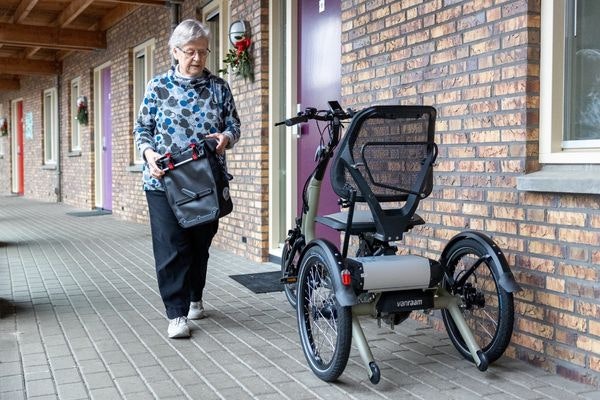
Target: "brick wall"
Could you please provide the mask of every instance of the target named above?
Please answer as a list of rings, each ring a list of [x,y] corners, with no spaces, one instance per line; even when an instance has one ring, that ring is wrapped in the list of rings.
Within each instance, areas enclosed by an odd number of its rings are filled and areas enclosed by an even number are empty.
[[[132,48],[152,38],[156,40],[156,51],[154,63],[154,69],[157,74],[165,71],[170,64],[170,60],[167,43],[170,32],[170,13],[167,7],[141,7],[107,32],[107,49],[102,51],[75,53],[63,61],[63,94],[61,98],[63,109],[68,110],[70,81],[80,77],[80,93],[88,98],[89,110],[89,125],[81,127],[81,153],[63,159],[63,202],[82,208],[90,208],[95,206],[94,170],[95,166],[94,129],[94,89],[93,85],[94,69],[108,63],[111,71],[111,107],[112,141],[112,187],[113,215],[125,219],[144,223],[148,221],[146,200],[141,187],[141,173],[139,169],[132,166],[133,154],[132,132],[134,120],[134,113],[139,105],[132,105],[133,89]],[[63,118],[63,135],[67,136],[71,119]],[[63,140],[63,154],[69,154],[68,140]]]
[[[433,195],[417,211],[429,224],[417,228],[405,238],[406,250],[438,258],[447,241],[459,231],[470,228],[487,232],[504,249],[517,279],[524,290],[516,295],[516,317],[514,337],[507,354],[576,380],[600,384],[600,289],[599,285],[600,199],[595,196],[530,193],[516,191],[516,177],[538,168],[539,43],[540,1],[410,1],[356,0],[342,2],[342,92],[344,105],[359,108],[373,104],[423,104],[436,106],[438,113],[436,140],[440,148]],[[418,319],[426,320],[443,330],[440,318],[417,315]]]
[[[223,219],[216,244],[235,253],[256,261],[266,260],[268,256],[268,111],[268,0],[235,0],[230,2],[231,21],[244,20],[249,22],[252,41],[251,54],[254,61],[254,83],[232,75],[228,77],[242,123],[241,139],[232,151],[227,153],[228,166],[235,179],[231,183],[231,191],[234,202],[234,211],[227,217]]]
[[[12,167],[10,160],[12,149],[12,136],[10,132],[15,121],[10,120],[10,100],[23,99],[23,117],[31,113],[34,136],[28,139],[24,131],[23,155],[24,159],[24,195],[31,198],[39,199],[43,201],[56,201],[57,197],[56,191],[58,180],[58,170],[54,167],[44,166],[42,109],[44,90],[56,87],[56,77],[26,77],[21,79],[21,92],[3,92],[0,97],[6,116],[9,117],[9,135],[0,139],[4,141],[4,158],[0,160],[0,165],[6,173],[2,174],[0,178],[1,186],[5,193],[10,193],[12,189]]]

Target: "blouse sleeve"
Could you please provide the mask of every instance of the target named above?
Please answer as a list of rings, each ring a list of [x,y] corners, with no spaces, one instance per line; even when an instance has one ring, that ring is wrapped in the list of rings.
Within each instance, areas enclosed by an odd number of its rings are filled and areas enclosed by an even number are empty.
[[[156,125],[156,119],[157,107],[156,98],[154,94],[154,85],[151,80],[146,87],[146,91],[139,110],[137,120],[133,132],[136,145],[143,158],[144,151],[150,148],[155,150],[154,140],[154,136]]]
[[[239,141],[241,132],[240,127],[241,125],[239,117],[235,104],[234,99],[229,86],[227,82],[223,81],[222,92],[222,113],[225,127],[222,133],[228,136],[229,142],[226,148],[231,149]]]

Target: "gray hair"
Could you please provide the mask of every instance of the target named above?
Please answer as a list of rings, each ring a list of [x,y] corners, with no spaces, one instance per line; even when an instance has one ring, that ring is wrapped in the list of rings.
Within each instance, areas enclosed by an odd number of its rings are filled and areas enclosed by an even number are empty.
[[[210,32],[208,28],[198,20],[190,19],[186,19],[179,24],[172,32],[169,42],[170,49],[172,52],[174,48],[183,46],[189,42],[197,39],[204,38],[210,41]]]

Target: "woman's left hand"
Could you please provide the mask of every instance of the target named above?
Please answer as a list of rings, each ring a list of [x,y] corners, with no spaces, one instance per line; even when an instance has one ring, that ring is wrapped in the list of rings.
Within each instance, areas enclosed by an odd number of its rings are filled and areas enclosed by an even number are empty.
[[[210,138],[215,139],[217,140],[217,144],[216,151],[218,154],[224,154],[226,146],[228,145],[229,141],[229,137],[226,135],[222,133],[212,133],[214,134],[210,134],[206,135],[206,138]]]

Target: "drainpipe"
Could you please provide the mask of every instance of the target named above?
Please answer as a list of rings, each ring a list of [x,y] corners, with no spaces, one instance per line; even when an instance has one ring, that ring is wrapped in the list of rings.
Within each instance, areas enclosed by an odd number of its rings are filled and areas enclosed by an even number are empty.
[[[61,165],[62,161],[61,140],[61,134],[63,123],[61,116],[62,115],[61,108],[62,101],[61,100],[61,84],[62,80],[61,78],[61,74],[58,74],[56,79],[57,93],[57,114],[59,117],[58,121],[57,144],[57,153],[56,174],[56,178],[55,191],[57,204],[58,203],[62,202],[62,170]]]

